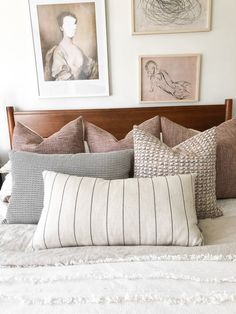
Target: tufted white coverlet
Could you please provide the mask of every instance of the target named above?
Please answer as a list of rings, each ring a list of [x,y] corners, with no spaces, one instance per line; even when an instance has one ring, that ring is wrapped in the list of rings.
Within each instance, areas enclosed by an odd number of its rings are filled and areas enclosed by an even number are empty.
[[[219,218],[203,220],[200,224],[205,240],[205,246],[189,248],[181,247],[152,247],[148,246],[134,247],[86,247],[48,250],[37,252],[25,251],[35,229],[35,225],[0,225],[0,305],[1,313],[86,313],[236,313],[236,217],[231,205],[225,216]]]

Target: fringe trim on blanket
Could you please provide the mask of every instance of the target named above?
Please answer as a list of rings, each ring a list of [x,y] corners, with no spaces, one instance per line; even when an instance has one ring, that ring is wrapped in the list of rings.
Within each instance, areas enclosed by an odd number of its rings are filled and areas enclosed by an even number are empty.
[[[22,265],[18,264],[0,265],[0,268],[14,268],[12,267],[20,268],[31,267],[54,266],[68,266],[84,264],[95,264],[110,263],[133,262],[144,262],[167,261],[213,261],[232,262],[236,262],[236,255],[234,254],[222,255],[224,254],[216,255],[209,254],[191,255],[185,254],[183,255],[164,255],[160,256],[154,255],[132,256],[121,258],[114,257],[108,258],[91,260],[87,259],[76,258],[70,259],[66,261],[62,261],[53,263],[52,262],[46,263],[31,264],[26,262]]]
[[[0,285],[5,283],[9,284],[14,283],[21,283],[21,282],[34,285],[51,283],[63,281],[63,282],[68,281],[96,280],[141,280],[148,280],[165,279],[172,280],[191,281],[201,283],[221,284],[224,283],[236,283],[236,277],[220,278],[202,278],[194,276],[191,276],[183,274],[179,274],[164,272],[154,272],[154,273],[146,275],[141,274],[137,273],[129,274],[121,274],[99,273],[78,274],[68,275],[58,275],[50,278],[36,277],[30,276],[32,277],[27,277],[27,275],[18,276],[0,277]]]
[[[163,303],[169,305],[178,305],[201,304],[220,304],[228,302],[236,303],[236,294],[228,294],[225,292],[221,293],[213,292],[207,295],[197,294],[190,296],[183,294],[180,297],[166,296],[154,294],[144,294],[140,295],[138,294],[132,295],[128,294],[121,296],[87,296],[65,297],[53,297],[33,298],[21,296],[11,296],[0,294],[0,301],[7,302],[14,302],[21,303],[29,305],[59,305],[92,304],[108,304],[115,303],[115,304],[128,302],[143,303],[151,303],[149,302]]]

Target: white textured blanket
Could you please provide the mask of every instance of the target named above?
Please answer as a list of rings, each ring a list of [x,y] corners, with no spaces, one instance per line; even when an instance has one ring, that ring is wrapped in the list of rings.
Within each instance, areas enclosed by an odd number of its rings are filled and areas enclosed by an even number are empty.
[[[36,227],[32,225],[0,225],[0,313],[42,313],[140,313],[236,313],[236,217],[226,217],[210,220],[204,220],[200,224],[206,243],[203,247],[186,248],[176,247],[88,247],[48,250],[37,252],[24,252]]]
[[[228,262],[162,262],[130,262],[97,264],[73,266],[25,268],[20,270],[16,268],[1,270],[0,287],[1,285],[0,299],[1,313],[103,313],[191,313],[234,313],[236,306],[236,283],[235,264]]]

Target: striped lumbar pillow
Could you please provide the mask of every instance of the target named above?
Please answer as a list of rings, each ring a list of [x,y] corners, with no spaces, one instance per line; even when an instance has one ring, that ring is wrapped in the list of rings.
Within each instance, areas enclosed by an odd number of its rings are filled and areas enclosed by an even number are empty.
[[[202,245],[202,235],[197,226],[194,197],[194,185],[195,175],[180,175],[164,177],[146,178],[136,178],[113,180],[73,176],[49,171],[43,171],[45,193],[44,198],[44,206],[40,220],[33,238],[32,245],[33,249],[41,249],[74,246],[95,245],[170,245],[193,246]]]

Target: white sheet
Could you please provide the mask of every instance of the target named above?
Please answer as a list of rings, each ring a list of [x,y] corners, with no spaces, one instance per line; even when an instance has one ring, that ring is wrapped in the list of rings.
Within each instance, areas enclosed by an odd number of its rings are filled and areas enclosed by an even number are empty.
[[[223,214],[225,217],[236,216],[236,198],[231,198],[233,199],[218,199],[217,201],[217,205],[223,212]]]
[[[236,280],[235,269],[230,262],[217,263],[213,262],[134,262],[132,263],[113,263],[59,267],[41,267],[34,269],[30,268],[22,269],[5,269],[0,281],[1,286],[0,299],[1,313],[112,313],[215,313],[234,313],[236,301],[236,293],[235,286]]]
[[[1,223],[4,219],[5,219],[7,210],[8,203],[4,202],[0,200],[0,225]]]
[[[236,313],[236,216],[232,216],[233,206],[225,216],[220,218],[201,221],[199,225],[205,238],[206,245],[202,247],[186,248],[182,247],[90,247],[49,250],[37,252],[24,252],[30,240],[35,229],[34,225],[0,225],[0,280],[0,305],[1,313],[105,313]],[[233,205],[229,200],[226,206]]]

